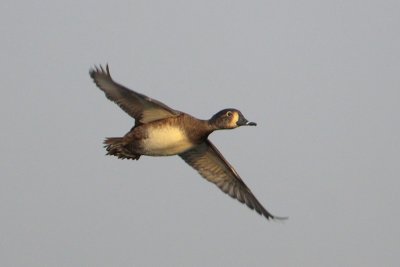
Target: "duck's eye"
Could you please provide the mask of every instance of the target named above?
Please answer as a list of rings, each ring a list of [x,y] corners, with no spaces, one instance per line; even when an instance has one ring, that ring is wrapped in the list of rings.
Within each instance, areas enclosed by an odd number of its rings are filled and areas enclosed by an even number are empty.
[[[232,116],[232,112],[230,111],[229,110],[226,114],[227,117],[231,117]]]

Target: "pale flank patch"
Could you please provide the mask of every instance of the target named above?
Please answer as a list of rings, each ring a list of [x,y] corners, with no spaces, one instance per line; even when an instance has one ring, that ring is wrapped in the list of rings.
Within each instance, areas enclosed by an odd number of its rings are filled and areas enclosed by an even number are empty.
[[[185,134],[177,127],[164,126],[162,127],[154,128],[150,129],[148,138],[143,140],[143,144],[146,149],[146,154],[153,156],[162,156],[173,155],[181,153],[192,147],[192,144],[187,138]]]

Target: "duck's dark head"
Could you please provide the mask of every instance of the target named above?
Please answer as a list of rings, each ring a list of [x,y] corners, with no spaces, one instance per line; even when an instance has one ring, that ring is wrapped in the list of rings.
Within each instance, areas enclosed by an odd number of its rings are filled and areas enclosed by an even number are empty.
[[[254,126],[258,125],[254,122],[249,122],[243,115],[239,110],[233,109],[224,109],[215,114],[209,121],[209,123],[213,125],[216,129],[232,129],[236,128],[240,126]]]

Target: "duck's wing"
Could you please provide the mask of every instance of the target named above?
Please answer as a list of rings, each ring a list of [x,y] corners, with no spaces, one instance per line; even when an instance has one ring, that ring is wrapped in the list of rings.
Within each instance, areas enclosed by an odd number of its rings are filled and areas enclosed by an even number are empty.
[[[192,149],[178,155],[183,159],[183,160],[199,172],[202,177],[215,184],[224,192],[243,203],[245,203],[250,209],[254,209],[258,213],[264,216],[268,219],[287,219],[283,217],[277,217],[268,212],[256,198],[251,191],[242,180],[239,175],[235,170],[210,141],[206,139],[206,141]]]
[[[136,124],[145,123],[165,118],[176,116],[181,113],[156,100],[139,93],[133,91],[113,81],[111,77],[108,65],[107,64],[105,69],[101,66],[92,68],[89,73],[95,83],[105,94],[107,98],[119,105],[122,109],[136,120]]]

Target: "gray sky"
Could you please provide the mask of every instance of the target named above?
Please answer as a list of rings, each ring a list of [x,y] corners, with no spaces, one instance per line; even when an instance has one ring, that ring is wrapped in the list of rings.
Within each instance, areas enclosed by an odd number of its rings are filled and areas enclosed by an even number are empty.
[[[399,266],[400,238],[399,187],[400,163],[400,74],[400,1],[119,1],[4,1],[0,3],[1,114],[0,197],[0,266]],[[102,94],[89,79],[88,70],[92,65],[107,62],[116,81],[200,118],[208,118],[221,109],[231,106],[240,109],[247,118],[257,122],[259,126],[215,133],[210,138],[232,164],[265,207],[275,215],[291,217],[286,223],[268,222],[203,179],[178,157],[156,158],[143,157],[137,162],[106,157],[102,144],[103,137],[124,135],[131,127],[134,121]]]

